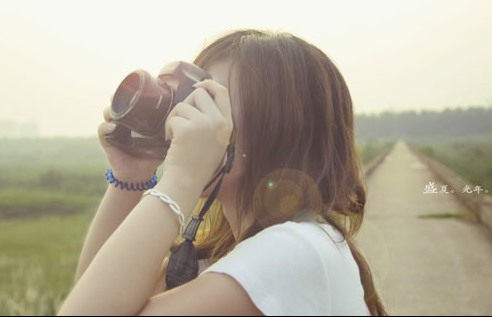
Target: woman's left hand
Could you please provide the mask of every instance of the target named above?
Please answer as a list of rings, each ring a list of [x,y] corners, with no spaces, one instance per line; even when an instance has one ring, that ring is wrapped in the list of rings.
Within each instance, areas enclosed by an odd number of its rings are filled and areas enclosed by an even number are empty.
[[[165,173],[169,172],[178,177],[185,178],[194,183],[199,183],[203,188],[213,175],[223,160],[233,129],[233,123],[231,111],[231,106],[228,89],[214,80],[206,80],[193,85],[196,89],[182,102],[177,104],[171,111],[165,123],[165,131],[166,139],[171,139],[171,145],[163,164]]]

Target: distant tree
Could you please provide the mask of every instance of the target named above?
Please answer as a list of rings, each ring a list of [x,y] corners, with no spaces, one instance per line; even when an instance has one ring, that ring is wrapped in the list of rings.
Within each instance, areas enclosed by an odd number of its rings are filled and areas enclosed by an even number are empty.
[[[471,107],[466,109],[447,109],[443,111],[432,111],[426,110],[419,112],[414,111],[398,112],[385,112],[375,115],[356,115],[355,121],[356,127],[356,134],[359,139],[379,138],[386,139],[409,139],[425,137],[463,137],[475,135],[492,135],[492,107],[488,108]]]

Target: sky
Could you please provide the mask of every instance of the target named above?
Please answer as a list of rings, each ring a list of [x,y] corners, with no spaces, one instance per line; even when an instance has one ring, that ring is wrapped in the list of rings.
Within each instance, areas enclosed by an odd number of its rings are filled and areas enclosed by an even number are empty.
[[[0,0],[0,122],[15,122],[36,126],[41,136],[95,136],[104,108],[109,106],[111,96],[122,79],[134,69],[145,69],[156,76],[162,66],[173,60],[190,61],[205,45],[226,32],[242,28],[255,28],[290,32],[307,40],[319,47],[334,61],[347,81],[354,103],[355,113],[377,113],[382,111],[431,110],[471,106],[492,106],[492,1],[485,0],[341,1],[282,1],[250,0],[238,2],[217,0],[197,1],[108,1]]]

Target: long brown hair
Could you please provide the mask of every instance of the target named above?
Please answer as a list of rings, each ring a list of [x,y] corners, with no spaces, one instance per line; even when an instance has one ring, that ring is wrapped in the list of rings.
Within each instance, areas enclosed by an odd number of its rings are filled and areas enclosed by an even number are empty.
[[[200,257],[209,259],[213,262],[224,256],[234,248],[236,244],[269,226],[289,220],[300,210],[312,210],[340,231],[348,243],[359,268],[360,276],[365,293],[365,300],[372,315],[386,315],[385,309],[376,291],[368,264],[352,240],[362,223],[366,198],[365,184],[355,144],[352,103],[348,88],[338,69],[322,51],[305,41],[290,34],[265,32],[256,30],[242,30],[223,36],[205,48],[195,60],[195,64],[204,67],[214,62],[226,60],[231,61],[236,75],[244,137],[242,141],[243,149],[246,154],[244,175],[238,193],[237,208],[240,219],[248,213],[254,213],[255,223],[236,241],[228,224],[221,212],[219,206],[209,213],[206,233],[201,235],[198,246]]]

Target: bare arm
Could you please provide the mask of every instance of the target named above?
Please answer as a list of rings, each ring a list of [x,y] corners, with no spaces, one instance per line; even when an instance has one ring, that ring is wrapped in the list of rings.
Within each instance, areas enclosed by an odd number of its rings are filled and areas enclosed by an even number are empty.
[[[125,191],[109,185],[89,229],[79,260],[74,280],[78,281],[89,265],[92,261],[99,250],[106,241],[123,221],[140,200],[142,193],[138,192]]]
[[[114,232],[140,200],[142,193],[138,192],[122,190],[109,185],[89,229],[79,260],[74,280],[78,281],[93,260],[95,256],[106,241]],[[148,181],[157,167],[161,164],[160,160],[136,158],[126,154],[106,140],[105,136],[113,131],[115,126],[111,121],[109,107],[103,111],[104,121],[98,128],[98,132],[101,145],[108,155],[109,162],[114,171],[115,177],[126,182],[137,183]]]
[[[153,293],[162,263],[179,231],[179,224],[176,216],[168,206],[154,196],[146,196],[136,206],[114,232],[99,251],[68,297],[59,313],[63,315],[109,314],[128,315],[134,315],[139,312]],[[185,214],[190,213],[199,197],[202,185],[196,185],[185,179],[180,175],[174,177],[167,173],[155,188],[169,195],[178,203]],[[116,211],[113,206],[108,206],[107,212]]]

